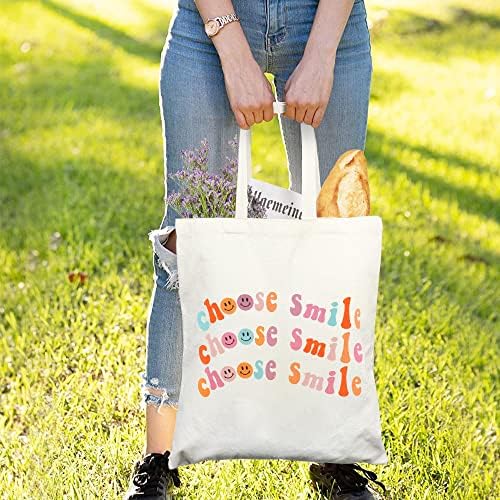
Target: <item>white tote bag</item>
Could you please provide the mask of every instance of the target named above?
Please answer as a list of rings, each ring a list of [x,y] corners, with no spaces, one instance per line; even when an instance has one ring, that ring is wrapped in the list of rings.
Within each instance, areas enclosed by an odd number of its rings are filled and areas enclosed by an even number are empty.
[[[374,332],[381,253],[382,223],[380,217],[336,218],[316,218],[316,199],[319,187],[318,161],[314,128],[301,123],[303,219],[247,219],[247,183],[250,166],[250,130],[240,130],[236,209],[236,218],[197,218],[176,220],[179,285],[183,333],[183,356],[181,390],[170,460],[171,468],[211,459],[275,459],[343,463],[365,462],[376,464],[388,463],[382,440],[378,401],[374,375]]]

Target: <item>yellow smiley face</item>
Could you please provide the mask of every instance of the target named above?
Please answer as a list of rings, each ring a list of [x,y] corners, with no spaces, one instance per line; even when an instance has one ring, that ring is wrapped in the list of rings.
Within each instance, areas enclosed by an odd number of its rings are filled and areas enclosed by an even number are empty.
[[[237,370],[238,373],[241,378],[250,378],[253,373],[253,366],[246,362],[243,362],[238,365]]]
[[[223,312],[227,314],[231,314],[235,312],[236,308],[236,303],[232,298],[228,297],[221,300],[221,308]]]

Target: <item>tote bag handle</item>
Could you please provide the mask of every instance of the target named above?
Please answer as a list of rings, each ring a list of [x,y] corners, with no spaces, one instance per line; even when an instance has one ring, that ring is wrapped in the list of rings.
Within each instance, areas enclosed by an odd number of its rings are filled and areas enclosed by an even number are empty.
[[[319,165],[315,132],[314,128],[310,125],[301,122],[301,134],[302,156],[301,168],[302,182],[302,196],[303,202],[302,219],[316,219],[316,201],[320,188],[320,184]],[[252,171],[251,166],[251,129],[240,129],[239,135],[238,158],[237,184],[236,195],[236,212],[235,217],[241,219],[248,219],[248,195],[247,191],[248,181]],[[285,102],[275,101],[273,104],[274,114],[281,114],[285,112]]]

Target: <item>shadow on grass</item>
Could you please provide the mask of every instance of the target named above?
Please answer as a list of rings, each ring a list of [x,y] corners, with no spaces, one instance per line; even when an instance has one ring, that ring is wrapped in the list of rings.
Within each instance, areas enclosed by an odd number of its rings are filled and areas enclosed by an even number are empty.
[[[446,152],[446,153],[435,150],[423,145],[409,143],[393,137],[388,138],[383,134],[372,129],[370,129],[368,135],[372,135],[379,140],[382,137],[390,143],[392,147],[409,150],[415,152],[424,157],[431,158],[434,160],[443,161],[452,167],[455,166],[469,171],[473,171],[481,175],[489,175],[493,176],[497,175],[496,169],[490,165],[476,162],[470,160],[453,153]]]
[[[491,13],[485,14],[480,12],[474,11],[470,9],[458,7],[451,7],[451,11],[453,15],[453,22],[455,23],[468,24],[479,23],[488,28],[494,30],[500,29],[500,16]]]
[[[386,38],[392,45],[395,38],[399,38],[406,48],[410,46],[412,55],[428,57],[430,52],[435,57],[443,57],[458,56],[462,58],[480,54],[483,59],[497,56],[496,32],[500,24],[500,18],[494,13],[485,14],[464,8],[458,8],[449,6],[450,19],[445,21],[402,9],[390,9],[388,17],[381,28],[376,29],[373,35],[377,40],[383,43]]]
[[[156,118],[160,121],[158,98],[158,91],[131,85],[123,81],[112,59],[96,53],[90,58],[86,58],[83,62],[53,57],[50,64],[38,64],[28,65],[22,77],[16,80],[0,75],[0,83],[9,98],[23,101],[32,114],[36,114],[38,118],[30,127],[40,126],[40,120],[47,111],[66,109],[69,105],[75,110],[95,109],[104,114],[120,119],[128,118],[140,120]],[[58,126],[61,122],[52,124]]]
[[[500,222],[500,213],[498,201],[487,195],[476,193],[471,187],[463,187],[451,184],[441,177],[437,177],[430,172],[417,171],[401,162],[397,157],[397,150],[408,150],[418,152],[422,157],[422,162],[436,159],[445,160],[450,166],[457,162],[459,166],[471,167],[477,171],[486,170],[486,166],[467,161],[457,156],[444,153],[438,153],[424,146],[413,146],[400,140],[391,138],[375,130],[369,130],[366,150],[369,157],[377,160],[383,167],[382,175],[393,180],[397,175],[404,173],[413,184],[419,184],[428,189],[430,193],[434,198],[456,203],[462,211],[474,214]],[[395,150],[395,154],[390,156],[384,156],[381,151],[381,144]]]
[[[160,58],[161,45],[153,45],[136,39],[124,32],[104,23],[96,18],[86,16],[66,6],[60,4],[51,0],[40,0],[41,4],[52,11],[84,28],[92,31],[99,37],[109,41],[114,45],[119,47],[130,54],[141,57],[151,62],[158,62]],[[165,36],[170,18],[167,11],[165,11]]]
[[[403,93],[408,91],[412,91],[413,88],[410,82],[401,73],[385,71],[376,66],[373,73],[371,93],[370,98],[372,102],[383,103],[388,100],[393,100]]]
[[[137,250],[150,248],[147,231],[159,227],[164,209],[162,176],[159,171],[158,175],[144,176],[135,175],[129,170],[123,171],[80,158],[51,155],[50,161],[36,159],[2,147],[2,162],[6,170],[0,191],[0,199],[2,203],[2,230],[0,234],[0,243],[3,248],[16,252],[37,249],[42,259],[48,252],[50,235],[57,232],[76,249],[88,245],[102,249],[104,258],[122,259],[137,254]],[[100,269],[91,269],[96,275]]]

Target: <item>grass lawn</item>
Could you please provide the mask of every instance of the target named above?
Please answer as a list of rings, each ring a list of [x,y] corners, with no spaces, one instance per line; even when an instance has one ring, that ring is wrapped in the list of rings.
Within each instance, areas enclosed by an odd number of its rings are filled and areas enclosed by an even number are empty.
[[[127,484],[132,464],[144,446],[144,416],[140,409],[139,374],[144,365],[146,312],[152,285],[151,247],[146,233],[159,225],[163,212],[162,143],[157,91],[159,57],[169,23],[169,9],[161,0],[37,0],[0,0],[0,380],[0,496],[7,499],[119,498]],[[499,199],[500,195],[498,138],[500,79],[500,10],[496,1],[367,1],[372,27],[374,74],[367,147],[374,212],[384,218],[384,244],[377,327],[376,372],[388,466],[370,466],[390,489],[387,499],[478,499],[500,498],[495,384],[498,380]],[[180,468],[185,499],[314,499],[304,461],[217,461]],[[286,185],[287,175],[277,122],[256,128],[255,155],[257,177]],[[69,271],[84,271],[89,277],[82,286],[67,280]]]

